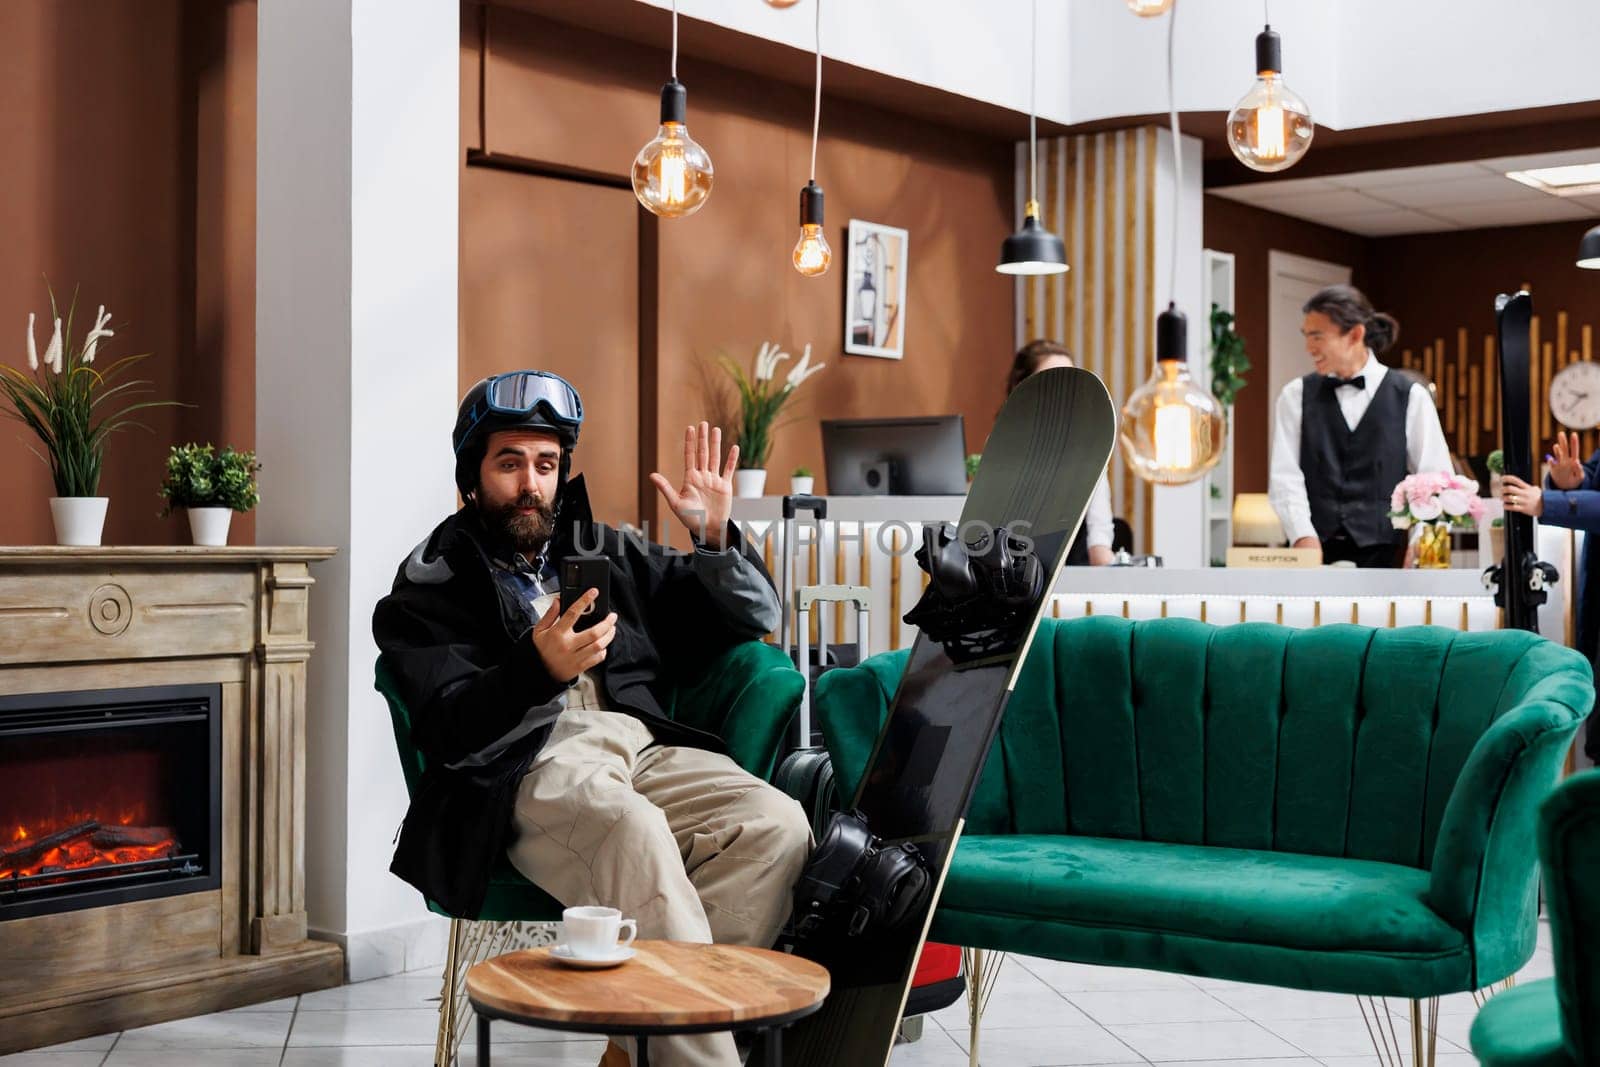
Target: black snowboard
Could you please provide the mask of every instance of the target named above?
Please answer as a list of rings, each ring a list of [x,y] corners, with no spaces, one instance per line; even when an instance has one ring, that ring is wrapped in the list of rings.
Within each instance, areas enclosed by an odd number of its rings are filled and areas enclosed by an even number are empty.
[[[784,1067],[828,1067],[887,1064],[911,979],[964,818],[1029,645],[1115,441],[1116,411],[1101,379],[1082,369],[1052,369],[1030,376],[1011,393],[987,442],[961,516],[954,543],[944,543],[928,528],[918,560],[931,574],[928,589],[906,620],[921,630],[851,806],[864,814],[871,831],[891,844],[914,844],[932,877],[933,893],[918,914],[894,933],[801,941],[794,950],[825,965],[833,988],[821,1011],[797,1023],[784,1037]],[[1028,560],[1020,560],[1008,531],[1032,541]],[[758,1051],[749,1063],[767,1067]],[[998,569],[1010,577],[992,582]]]
[[[1501,405],[1501,444],[1504,472],[1535,485],[1530,410],[1530,339],[1531,297],[1526,291],[1498,297],[1496,303]],[[1486,578],[1495,590],[1495,602],[1503,610],[1503,627],[1538,631],[1538,607],[1547,600],[1546,587],[1557,579],[1555,569],[1538,561],[1532,516],[1507,511],[1504,517],[1504,558],[1489,568]]]

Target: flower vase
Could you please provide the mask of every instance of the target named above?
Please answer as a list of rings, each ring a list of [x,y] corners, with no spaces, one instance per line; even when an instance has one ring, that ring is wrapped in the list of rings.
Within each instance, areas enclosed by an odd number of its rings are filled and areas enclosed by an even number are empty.
[[[767,471],[763,468],[741,468],[736,470],[734,475],[735,485],[735,496],[739,498],[757,498],[763,495]]]
[[[1421,522],[1416,547],[1416,565],[1418,569],[1443,569],[1451,567],[1450,523],[1447,521]]]
[[[226,546],[228,539],[228,535],[233,509],[225,507],[191,507],[186,509],[193,542],[196,546]]]
[[[51,497],[50,506],[58,546],[97,546],[101,544],[103,529],[109,497]]]
[[[791,476],[790,495],[809,495],[813,492],[814,482],[814,476]]]

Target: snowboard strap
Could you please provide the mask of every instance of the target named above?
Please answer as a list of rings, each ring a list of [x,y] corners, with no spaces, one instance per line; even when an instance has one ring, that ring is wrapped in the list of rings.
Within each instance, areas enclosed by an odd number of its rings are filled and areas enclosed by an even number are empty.
[[[910,844],[887,846],[869,830],[864,816],[858,811],[835,812],[795,885],[794,936],[802,941],[820,938],[857,938],[893,931],[917,914],[927,900],[932,882],[920,852]]]
[[[955,524],[945,522],[923,526],[923,544],[914,557],[930,579],[922,597],[903,620],[947,647],[953,658],[966,659],[1003,650],[1032,620],[1044,591],[1045,569],[1035,552],[1033,541],[1008,529],[979,528],[962,539]]]

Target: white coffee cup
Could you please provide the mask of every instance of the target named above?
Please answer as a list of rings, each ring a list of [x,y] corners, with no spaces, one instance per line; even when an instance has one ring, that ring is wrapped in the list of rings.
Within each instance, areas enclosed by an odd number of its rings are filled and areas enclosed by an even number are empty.
[[[638,933],[635,919],[624,919],[617,908],[599,906],[567,907],[563,912],[561,927],[561,943],[572,956],[585,959],[607,959],[617,955],[620,950],[632,944]],[[619,943],[618,938],[624,927],[627,932],[626,940]]]

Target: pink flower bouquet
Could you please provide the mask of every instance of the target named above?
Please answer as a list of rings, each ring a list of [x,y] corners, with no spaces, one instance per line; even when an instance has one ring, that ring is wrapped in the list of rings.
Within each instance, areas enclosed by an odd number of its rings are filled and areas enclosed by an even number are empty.
[[[1472,479],[1445,472],[1421,472],[1407,477],[1396,486],[1391,494],[1389,515],[1395,529],[1409,529],[1416,523],[1444,521],[1456,526],[1469,527],[1499,514],[1499,502],[1478,496],[1478,483]]]

